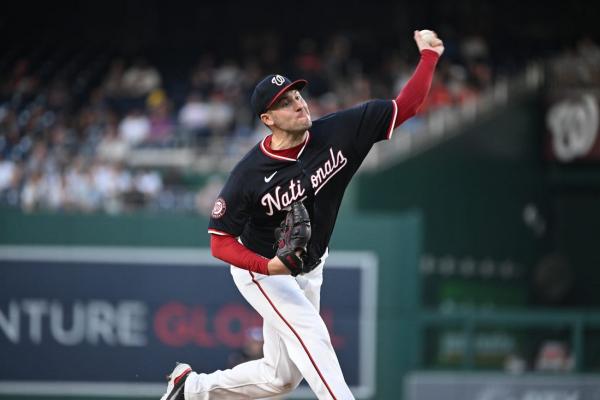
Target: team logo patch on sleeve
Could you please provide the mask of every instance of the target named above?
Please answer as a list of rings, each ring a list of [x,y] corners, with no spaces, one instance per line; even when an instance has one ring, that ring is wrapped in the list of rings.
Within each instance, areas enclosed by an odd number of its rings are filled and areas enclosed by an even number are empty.
[[[213,209],[211,214],[213,218],[217,219],[221,217],[225,214],[226,208],[226,203],[224,199],[222,198],[218,198],[215,202]]]

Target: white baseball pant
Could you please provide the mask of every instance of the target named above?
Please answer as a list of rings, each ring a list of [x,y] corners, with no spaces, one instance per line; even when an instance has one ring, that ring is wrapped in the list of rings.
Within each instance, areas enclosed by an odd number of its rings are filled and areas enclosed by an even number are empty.
[[[185,383],[185,400],[232,399],[255,399],[272,397],[293,391],[304,378],[319,399],[349,400],[354,398],[345,381],[325,324],[319,314],[320,292],[323,279],[323,266],[328,253],[326,253],[317,267],[311,272],[294,278],[288,275],[268,276],[254,273],[232,266],[231,273],[238,288],[244,297],[263,318],[264,354],[262,359],[247,362],[223,371],[219,370],[209,374],[191,372]]]

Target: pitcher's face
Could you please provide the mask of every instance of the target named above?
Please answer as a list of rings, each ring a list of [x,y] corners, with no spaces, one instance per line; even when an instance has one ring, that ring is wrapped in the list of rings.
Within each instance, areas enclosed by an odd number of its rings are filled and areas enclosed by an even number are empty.
[[[282,95],[277,101],[261,118],[265,124],[273,128],[289,132],[304,132],[312,126],[312,123],[308,106],[298,90],[290,90]],[[267,122],[262,118],[266,115]]]

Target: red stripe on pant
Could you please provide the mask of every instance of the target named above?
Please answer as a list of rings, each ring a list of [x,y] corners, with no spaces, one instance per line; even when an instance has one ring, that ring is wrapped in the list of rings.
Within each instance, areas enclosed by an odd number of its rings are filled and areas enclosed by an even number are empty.
[[[297,332],[291,325],[283,316],[271,300],[264,290],[260,284],[255,278],[253,273],[250,270],[249,272],[252,278],[253,283],[255,283],[261,292],[267,300],[277,314],[282,320],[290,329],[299,341],[304,350],[308,356],[313,366],[327,389],[334,400],[337,400],[331,389],[314,360],[300,336]]]

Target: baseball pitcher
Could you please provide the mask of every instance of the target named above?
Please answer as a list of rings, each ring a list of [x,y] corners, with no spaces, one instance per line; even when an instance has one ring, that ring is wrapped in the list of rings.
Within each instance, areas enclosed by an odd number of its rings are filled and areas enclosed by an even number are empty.
[[[178,364],[169,376],[167,390],[161,400],[240,399],[266,398],[292,392],[304,378],[319,399],[345,400],[355,398],[346,383],[325,324],[319,314],[320,292],[329,243],[345,189],[375,142],[391,139],[394,128],[415,114],[427,96],[437,61],[444,50],[442,41],[431,31],[414,31],[414,38],[421,56],[414,74],[396,98],[391,100],[374,100],[312,121],[308,107],[301,94],[306,80],[291,81],[279,74],[269,75],[257,84],[251,98],[252,109],[271,133],[248,152],[232,171],[214,206],[209,225],[212,255],[230,264],[233,279],[241,294],[263,318],[264,355],[262,359],[246,362],[228,370],[211,372],[194,372],[189,364]]]

